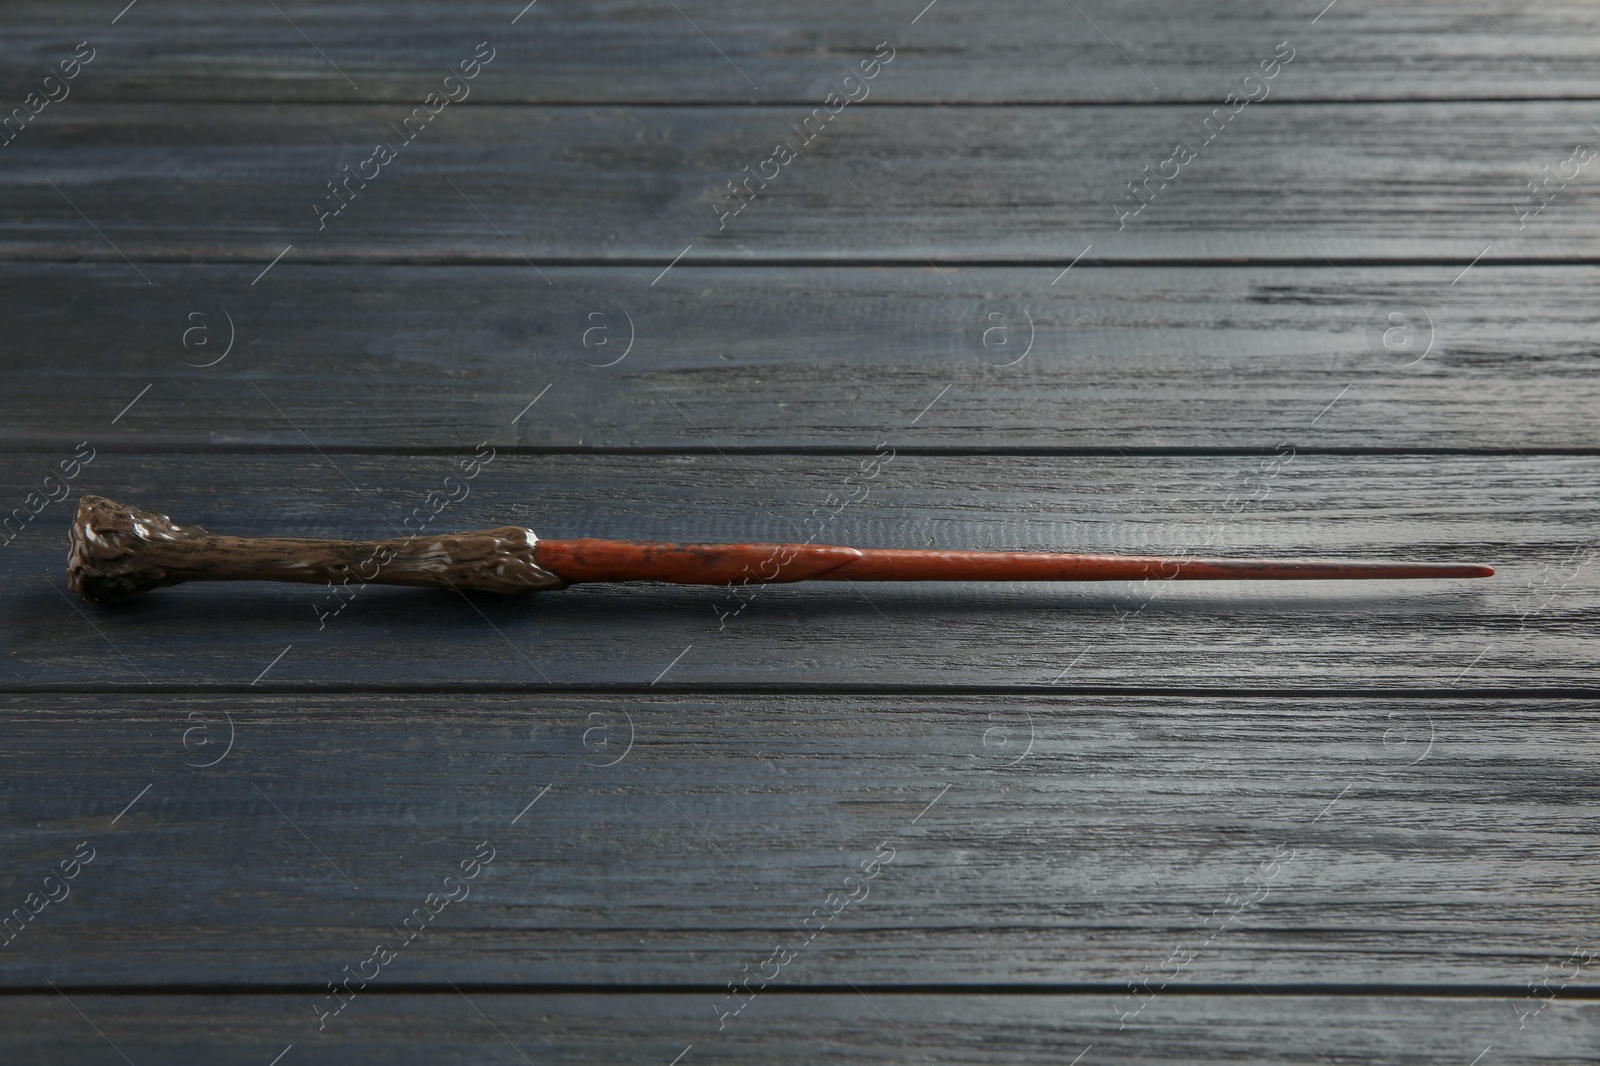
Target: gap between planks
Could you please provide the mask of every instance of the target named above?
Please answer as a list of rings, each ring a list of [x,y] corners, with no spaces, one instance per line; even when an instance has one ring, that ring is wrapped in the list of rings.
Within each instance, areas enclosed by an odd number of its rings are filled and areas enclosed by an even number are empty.
[[[295,258],[298,267],[456,267],[524,269],[529,266],[558,268],[654,268],[675,264],[685,268],[794,269],[924,269],[930,266],[957,269],[1050,269],[1065,266],[1100,269],[1202,268],[1246,268],[1319,269],[1331,265],[1353,269],[1423,267],[1452,268],[1466,266],[1526,268],[1600,266],[1600,256],[1563,255],[1539,256],[1340,256],[1312,258],[1262,255],[1160,256],[1110,258],[1024,257],[771,256],[756,258],[709,256],[684,258],[644,255],[607,257],[554,256],[537,260],[511,254],[415,254],[377,252],[359,255],[330,255],[308,252]],[[138,253],[125,257],[87,248],[60,252],[35,247],[23,253],[0,253],[0,263],[49,263],[98,265],[134,262],[150,265],[191,266],[230,266],[261,261],[248,251],[237,257],[191,257]]]
[[[1288,996],[1346,997],[1401,996],[1468,999],[1505,998],[1517,999],[1527,995],[1526,985],[1401,984],[1383,983],[1299,983],[1266,984],[1194,983],[1172,984],[1163,988],[1163,996],[1254,996],[1266,991]],[[458,993],[552,995],[724,995],[727,987],[702,983],[589,983],[397,982],[362,991],[362,996],[451,995]],[[880,983],[789,985],[763,990],[762,996],[831,996],[863,991],[886,995],[1001,995],[1064,997],[1126,994],[1127,983],[992,983]],[[0,999],[63,993],[86,996],[134,996],[323,995],[326,987],[308,983],[211,983],[203,984],[69,984],[0,986]],[[1600,1001],[1600,985],[1569,985],[1562,988],[1557,1000]]]
[[[1023,697],[1165,699],[1268,699],[1433,700],[1466,701],[1493,700],[1592,701],[1600,698],[1600,687],[1375,688],[1283,687],[1279,688],[1115,686],[862,684],[817,682],[791,683],[547,683],[471,683],[459,685],[418,683],[268,684],[85,684],[81,683],[0,685],[0,697],[36,695],[69,696],[115,695],[206,696],[241,695],[410,695],[562,697],[567,696],[813,696],[825,698],[878,697]]]
[[[1184,458],[1269,457],[1280,454],[1280,447],[1198,446],[1020,446],[908,445],[896,447],[896,455],[946,458]],[[97,444],[97,453],[127,455],[250,454],[277,455],[342,455],[391,457],[472,455],[476,449],[467,445],[340,445],[310,446],[291,443],[147,443],[134,439]],[[497,454],[536,456],[672,456],[868,457],[877,454],[872,445],[689,445],[591,446],[496,444]],[[1510,446],[1502,448],[1481,447],[1357,446],[1295,446],[1297,456],[1530,458],[1535,457],[1600,457],[1600,446]],[[55,454],[71,447],[75,436],[52,440],[0,441],[0,454]]]

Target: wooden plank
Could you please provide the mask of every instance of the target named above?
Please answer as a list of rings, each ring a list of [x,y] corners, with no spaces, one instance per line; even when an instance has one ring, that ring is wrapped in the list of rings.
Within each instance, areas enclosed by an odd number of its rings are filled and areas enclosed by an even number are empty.
[[[893,422],[944,395],[916,429],[917,446],[963,448],[1407,448],[1593,448],[1600,445],[1600,370],[1592,346],[1593,267],[1476,267],[1454,287],[1455,267],[1347,268],[1349,288],[1324,268],[1076,268],[1056,286],[1048,269],[947,268],[948,288],[913,268],[675,268],[651,286],[651,268],[548,268],[549,288],[531,280],[526,267],[301,266],[250,289],[236,266],[145,264],[153,291],[120,262],[103,264],[0,264],[0,284],[9,296],[8,343],[17,357],[0,400],[0,439],[59,452],[85,439],[138,447],[305,446],[302,431],[323,448],[392,446],[705,447],[692,422],[724,449],[872,446]],[[263,401],[262,394],[292,403],[294,426]],[[149,384],[152,389],[115,425],[106,424]]]
[[[1600,231],[1593,186],[1573,152],[1593,133],[1586,103],[1307,104],[1242,110],[1206,146],[1200,132],[1207,111],[1194,106],[875,108],[841,112],[808,139],[795,132],[808,113],[794,108],[476,107],[442,111],[417,133],[399,133],[403,113],[390,106],[228,105],[205,107],[85,103],[11,142],[0,188],[0,255],[14,258],[227,260],[242,264],[227,297],[316,261],[649,261],[644,283],[673,261],[878,260],[902,263],[1018,261],[1063,267],[1092,246],[1090,261],[1276,259],[1326,267],[1328,285],[1348,278],[1323,260],[1449,258],[1459,272],[1474,259],[1592,259]],[[759,170],[783,137],[797,153],[748,203],[727,185]],[[1125,184],[1157,172],[1181,139],[1198,155],[1134,195]],[[1526,183],[1543,179],[1542,166],[1555,176],[1537,201]],[[281,253],[286,257],[263,282],[252,281]],[[337,196],[327,185],[353,173]],[[947,286],[930,267],[929,288]],[[530,294],[545,283],[530,269]]]
[[[1221,987],[1524,989],[1594,939],[1596,700],[1215,697],[680,695],[644,691],[629,695],[28,695],[3,698],[3,898],[14,907],[83,842],[93,851],[64,898],[21,927],[0,957],[0,982],[9,987],[293,984],[320,991],[385,943],[396,954],[373,984],[692,986],[705,992],[699,1014],[784,942],[794,956],[766,974],[776,990],[822,986],[1085,986],[1150,1024],[1174,996]],[[402,923],[433,892],[455,895],[431,920]],[[1157,1002],[1141,1010],[1127,983],[1150,978]]]
[[[477,1064],[487,1061],[577,1064],[640,1061],[667,1063],[737,1062],[810,1063],[838,1058],[861,1063],[939,1062],[1066,1063],[1088,1047],[1083,1063],[1151,1064],[1383,1062],[1420,1066],[1441,1061],[1467,1063],[1493,1045],[1483,1062],[1589,1062],[1599,1026],[1595,1002],[1554,1002],[1523,1031],[1517,1029],[1518,1002],[1440,997],[1258,995],[1177,997],[1164,1004],[1160,1023],[1119,1032],[1105,1001],[1097,997],[896,995],[869,989],[832,995],[772,996],[748,1025],[708,1034],[706,999],[689,995],[512,995],[483,992],[396,996],[377,994],[351,1008],[347,1025],[307,1034],[307,999],[288,995],[254,996],[33,996],[0,998],[0,1045],[15,1057],[57,1055],[84,1062],[121,1062],[114,1047],[136,1062],[181,1060],[259,1066],[291,1044],[283,1063],[345,1063],[355,1058],[405,1064]]]
[[[1292,65],[1272,86],[1274,99],[1454,98],[1463,96],[1578,97],[1599,95],[1596,14],[1583,5],[1484,0],[1477,11],[1439,0],[1404,5],[1264,4],[1240,2],[1113,4],[1098,0],[1068,6],[1013,0],[981,4],[822,0],[800,11],[711,0],[645,5],[615,1],[571,5],[471,2],[409,4],[400,9],[374,2],[282,3],[223,10],[195,0],[134,7],[114,22],[102,5],[36,1],[6,5],[0,83],[13,106],[87,36],[99,52],[73,90],[85,100],[416,102],[486,38],[497,56],[470,99],[506,102],[718,102],[819,100],[881,41],[894,42],[900,56],[869,98],[900,102],[1054,102],[1221,98],[1286,39],[1297,49]]]
[[[1592,560],[1600,460],[1588,457],[1281,456],[1145,458],[898,456],[874,466],[869,444],[858,457],[499,455],[470,483],[470,496],[418,530],[524,524],[544,535],[696,541],[804,540],[887,546],[1424,559],[1478,561],[1501,568],[1492,580],[1441,582],[890,585],[790,585],[751,590],[641,585],[583,586],[534,598],[472,600],[405,589],[363,588],[353,599],[319,586],[201,584],[162,590],[127,608],[85,611],[62,596],[67,505],[49,503],[0,558],[0,617],[15,685],[247,683],[288,643],[296,647],[266,682],[333,685],[645,684],[681,655],[670,680],[685,683],[1204,686],[1410,687],[1592,686],[1596,634],[1586,622],[1600,588]],[[80,469],[67,491],[102,493],[225,533],[394,537],[415,509],[457,469],[458,456],[107,454]],[[46,455],[6,473],[4,496],[22,506],[54,468]],[[939,410],[894,412],[883,458]],[[293,397],[274,398],[292,419]]]

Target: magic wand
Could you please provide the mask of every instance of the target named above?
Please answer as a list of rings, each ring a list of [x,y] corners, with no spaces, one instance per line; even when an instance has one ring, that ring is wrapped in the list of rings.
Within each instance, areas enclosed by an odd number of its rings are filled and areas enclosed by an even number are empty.
[[[868,549],[812,544],[682,544],[596,539],[539,539],[530,529],[514,526],[452,534],[422,535],[378,541],[236,537],[212,534],[197,526],[175,524],[167,516],[87,494],[81,498],[70,532],[69,586],[96,604],[118,603],[153,589],[194,580],[254,580],[423,586],[518,594],[593,582],[652,581],[703,586],[787,583],[809,580],[944,581],[1279,580],[1467,578],[1492,576],[1491,567],[1471,564],[1247,559],[911,549]]]

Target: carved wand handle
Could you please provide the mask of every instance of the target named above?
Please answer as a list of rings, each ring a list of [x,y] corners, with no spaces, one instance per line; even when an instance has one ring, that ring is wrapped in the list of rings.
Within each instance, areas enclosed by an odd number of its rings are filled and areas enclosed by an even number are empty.
[[[1490,577],[1495,571],[1483,565],[1063,554],[1035,552],[868,549],[812,544],[676,544],[596,539],[541,540],[529,529],[512,526],[462,533],[363,542],[301,538],[244,538],[211,534],[197,526],[179,526],[163,515],[87,494],[81,498],[72,526],[68,568],[70,587],[95,603],[114,604],[155,588],[196,580],[263,580],[316,583],[364,583],[466,589],[511,594],[562,588],[574,583],[646,580],[682,584],[727,585],[786,583],[808,580],[945,581],[1277,580],[1457,578]]]

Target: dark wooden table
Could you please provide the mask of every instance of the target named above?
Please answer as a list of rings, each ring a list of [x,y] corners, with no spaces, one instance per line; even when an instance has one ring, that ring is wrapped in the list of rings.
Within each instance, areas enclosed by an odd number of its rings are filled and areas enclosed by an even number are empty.
[[[1252,4],[924,0],[344,3],[27,2],[0,11],[0,299],[4,328],[0,744],[0,1060],[9,1063],[767,1063],[1600,1062],[1599,690],[1600,365],[1596,361],[1600,19],[1590,5],[1492,0]],[[109,610],[65,593],[65,525],[80,492],[104,493],[227,533],[372,537],[519,523],[546,535],[1488,561],[1494,580],[1336,585],[587,587],[519,602],[380,588],[182,586]]]

